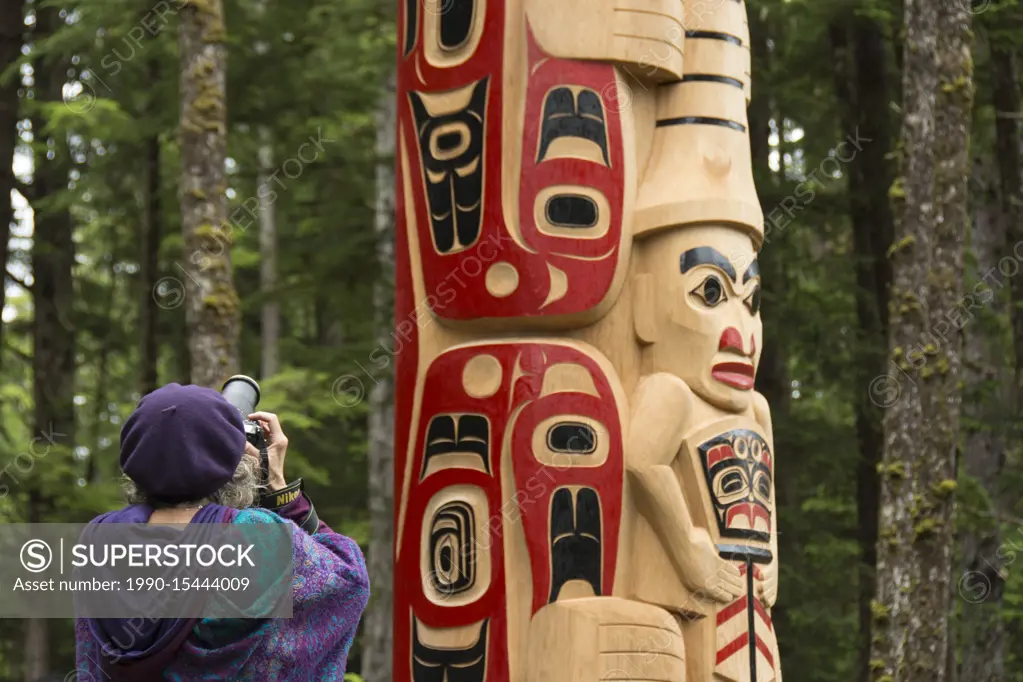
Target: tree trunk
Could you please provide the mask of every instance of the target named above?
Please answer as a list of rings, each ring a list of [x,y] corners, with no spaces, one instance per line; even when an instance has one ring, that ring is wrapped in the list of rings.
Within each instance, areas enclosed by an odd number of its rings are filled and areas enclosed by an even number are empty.
[[[370,540],[367,565],[373,593],[365,618],[362,676],[369,682],[390,682],[392,673],[393,479],[395,417],[394,413],[393,366],[389,366],[388,371],[381,374],[370,391],[369,440],[369,476]],[[395,81],[393,75],[386,86],[377,115],[377,154],[379,159],[376,172],[376,228],[378,243],[378,258],[382,271],[374,287],[374,304],[379,343],[387,349],[388,334],[393,323],[393,292],[388,284],[393,281],[394,197],[394,160],[396,129]]]
[[[70,447],[74,437],[75,330],[72,321],[74,247],[72,217],[58,202],[41,210],[42,200],[52,200],[67,189],[70,160],[66,140],[59,137],[52,140],[52,158],[39,150],[47,148],[47,141],[39,134],[45,127],[44,120],[37,118],[32,120],[32,129],[36,135],[33,173],[34,229],[31,249],[33,318],[33,367],[34,431],[39,434],[59,433],[62,445]],[[25,681],[34,682],[46,679],[50,672],[50,647],[48,621],[40,619],[32,619],[27,622],[25,633]],[[50,53],[34,63],[36,100],[47,103],[61,103],[67,64],[60,53]],[[53,501],[34,479],[28,487],[28,522],[35,523],[44,522]],[[59,7],[37,7],[34,40],[38,43],[51,35],[63,25]]]
[[[5,85],[0,85],[0,269],[0,315],[4,309],[6,301],[6,270],[10,229],[14,216],[11,195],[16,186],[15,178],[12,170],[14,153],[18,138],[16,126],[18,119],[20,78],[14,77]],[[2,73],[21,56],[24,25],[23,20],[24,0],[0,0],[0,73]],[[0,368],[2,368],[3,350],[3,322],[0,318]]]
[[[965,527],[960,535],[963,554],[963,565],[957,577],[962,607],[962,625],[958,639],[962,654],[962,667],[971,682],[1004,682],[1004,630],[1001,619],[1002,594],[1004,586],[1002,561],[998,555],[1000,540],[998,500],[998,483],[1005,455],[1004,425],[1007,415],[1001,406],[1010,404],[1011,384],[1003,379],[1002,362],[1005,352],[994,324],[979,322],[966,329],[964,364],[964,413],[969,423],[981,425],[965,429],[963,464],[965,474],[972,478],[987,495],[986,506],[976,511],[981,518]],[[994,170],[986,163],[977,162],[971,182],[972,211],[971,249],[975,257],[977,270],[967,295],[976,295],[979,300],[991,299],[981,310],[985,317],[1005,315],[1004,296],[984,281],[983,274],[996,271],[1005,243],[1005,224],[1002,218]]]
[[[1022,111],[1017,56],[1014,46],[1004,44],[993,36],[991,42],[991,58],[993,102],[996,114],[996,159],[999,173],[1002,209],[1007,231],[1003,253],[1007,256],[1011,254],[1018,260],[1023,259],[1023,254],[1016,248],[1023,239],[1023,170],[1021,166],[1020,152],[1021,148],[1020,117]],[[1015,378],[1017,415],[1023,407],[1023,277],[1009,276],[1012,301],[1012,318],[1015,362]],[[1018,430],[1015,439],[1019,439]]]
[[[159,256],[162,234],[161,176],[160,168],[161,154],[159,137],[154,133],[145,142],[144,176],[145,180],[145,198],[140,275],[141,283],[140,315],[141,338],[140,361],[140,392],[144,396],[158,388],[158,359],[157,322],[159,318],[158,291]],[[160,77],[160,62],[152,59],[148,64],[150,82],[158,82]],[[150,117],[156,114],[154,101],[145,114]],[[174,302],[168,299],[168,305]],[[170,292],[172,296],[178,292]]]
[[[104,318],[109,321],[101,336],[97,340],[99,344],[98,353],[95,396],[93,401],[92,430],[90,441],[91,446],[84,480],[89,484],[97,482],[100,476],[100,441],[104,426],[104,416],[107,412],[109,373],[109,360],[111,352],[111,340],[112,332],[116,327],[116,321],[113,317],[119,279],[117,275],[115,259],[110,259],[108,273],[110,283],[107,292],[107,296],[104,306]]]
[[[976,325],[967,337],[967,388],[972,386],[979,395],[969,401],[971,417],[990,427],[967,435],[964,468],[986,494],[986,507],[977,511],[985,518],[963,533],[963,572],[958,586],[963,600],[962,669],[978,682],[1002,682],[1005,678],[1005,629],[1001,614],[1006,567],[999,550],[1001,545],[999,480],[1004,465],[1007,433],[1002,425],[1011,424],[1023,405],[1023,285],[1013,269],[1003,269],[1006,260],[1021,258],[1016,247],[1023,238],[1023,175],[1020,160],[1020,121],[1021,101],[1016,51],[993,31],[990,35],[993,104],[996,114],[995,158],[998,182],[991,179],[996,175],[985,166],[983,174],[976,174],[979,190],[972,193],[976,201],[972,235],[978,270],[976,287],[992,300],[989,304],[992,314],[1005,314],[1003,286],[1009,279],[1016,376],[1011,391],[1006,391],[1001,370],[1004,354],[994,334],[983,335],[988,326]],[[1007,414],[1004,405],[1016,405]]]
[[[857,144],[844,144],[840,157],[847,162],[849,206],[856,277],[856,304],[859,329],[855,361],[858,385],[871,386],[875,377],[884,374],[887,341],[888,307],[891,267],[887,257],[894,229],[888,195],[893,173],[885,156],[890,148],[886,43],[880,27],[868,17],[853,17],[851,13],[836,18],[830,29],[837,98],[842,106],[845,131]],[[861,563],[858,578],[859,590],[860,680],[868,680],[871,640],[871,602],[874,596],[874,577],[878,523],[879,485],[877,470],[883,452],[882,406],[870,390],[856,394],[855,417],[859,455],[856,474],[856,502]]]
[[[184,242],[185,300],[191,383],[219,389],[226,377],[238,373],[238,345],[240,329],[239,300],[232,281],[230,250],[233,237],[227,214],[225,167],[226,141],[226,51],[222,0],[182,0],[179,32],[181,111],[180,116],[182,168],[179,195]]]
[[[261,378],[266,379],[279,372],[279,356],[278,343],[280,331],[280,305],[276,297],[277,279],[277,236],[273,195],[268,193],[260,201],[260,250],[261,260],[260,281],[263,298],[261,317]],[[258,153],[260,170],[257,186],[261,188],[269,183],[270,175],[274,171],[272,137],[268,128],[262,127],[260,131],[261,143]]]
[[[893,280],[889,348],[891,361],[899,367],[899,393],[885,413],[877,577],[871,669],[875,682],[946,682],[952,588],[950,582],[954,538],[953,520],[961,396],[960,379],[961,329],[968,319],[962,295],[963,245],[967,227],[968,150],[973,94],[971,13],[963,4],[931,0],[906,0],[900,175],[891,189],[896,232],[892,248]]]

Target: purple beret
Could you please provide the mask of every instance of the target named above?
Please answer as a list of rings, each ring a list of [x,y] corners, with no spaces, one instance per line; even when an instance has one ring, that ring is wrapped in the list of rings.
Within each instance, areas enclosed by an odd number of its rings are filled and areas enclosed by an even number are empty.
[[[157,500],[171,503],[197,500],[211,495],[232,479],[244,452],[245,444],[243,416],[215,390],[194,385],[170,383],[144,396],[121,430],[121,469],[144,493]]]

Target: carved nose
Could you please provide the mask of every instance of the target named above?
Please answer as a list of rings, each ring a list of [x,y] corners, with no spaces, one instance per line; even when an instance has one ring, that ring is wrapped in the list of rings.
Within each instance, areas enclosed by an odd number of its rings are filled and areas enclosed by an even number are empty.
[[[724,330],[719,342],[719,351],[735,351],[741,354],[745,355],[742,338],[738,330],[730,326]]]

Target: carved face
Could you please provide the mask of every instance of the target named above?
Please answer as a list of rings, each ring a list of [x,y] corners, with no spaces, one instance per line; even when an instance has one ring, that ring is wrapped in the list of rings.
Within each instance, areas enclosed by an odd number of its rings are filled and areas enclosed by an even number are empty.
[[[722,409],[739,412],[749,407],[762,345],[762,325],[759,311],[761,299],[759,268],[751,239],[745,232],[724,225],[668,230],[643,239],[644,269],[652,275],[647,297],[641,295],[636,303],[638,316],[648,315],[654,343],[650,351],[652,370],[671,373],[683,379],[698,396]]]
[[[698,448],[717,517],[719,531],[722,537],[769,541],[771,528],[773,463],[769,445],[759,433],[746,430],[731,430],[701,444]]]

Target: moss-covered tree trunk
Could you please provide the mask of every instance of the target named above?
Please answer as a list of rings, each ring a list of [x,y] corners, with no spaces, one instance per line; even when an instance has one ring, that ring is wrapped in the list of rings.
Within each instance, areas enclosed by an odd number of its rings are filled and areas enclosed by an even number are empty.
[[[232,280],[230,249],[233,236],[227,213],[225,166],[226,142],[226,54],[222,0],[186,0],[180,12],[179,41],[181,110],[180,125],[182,168],[179,191],[182,228],[184,238],[185,300],[191,383],[217,388],[229,376],[238,372],[239,302]]]
[[[0,263],[3,267],[0,271],[0,313],[5,305],[5,270],[8,258],[8,248],[11,224],[14,218],[13,208],[10,198],[16,183],[12,170],[14,151],[17,140],[17,128],[19,103],[18,92],[20,80],[16,74],[8,81],[0,83]],[[23,20],[24,0],[0,0],[0,74],[4,73],[21,55],[24,25]],[[3,323],[0,319],[0,349],[3,349]],[[2,352],[0,352],[0,366],[2,366]]]
[[[946,682],[952,587],[950,582],[955,534],[953,520],[961,398],[961,329],[969,320],[962,295],[963,252],[967,225],[968,148],[973,94],[971,13],[967,4],[937,0],[905,0],[904,31],[902,126],[899,149],[900,175],[892,186],[895,239],[891,249],[893,284],[891,293],[889,347],[897,396],[884,418],[885,453],[881,468],[882,476],[874,631],[871,659],[872,678],[878,682]]]

